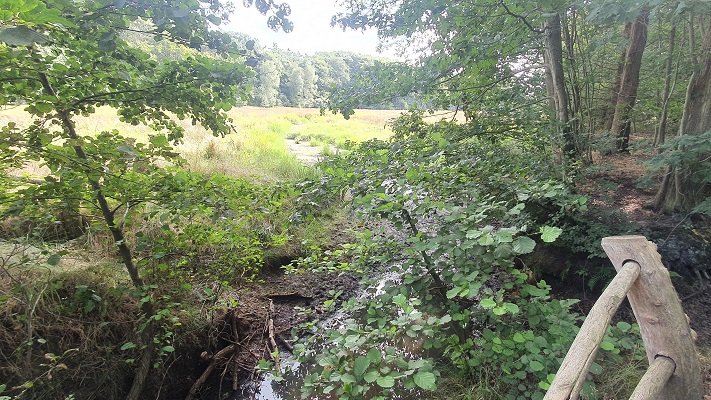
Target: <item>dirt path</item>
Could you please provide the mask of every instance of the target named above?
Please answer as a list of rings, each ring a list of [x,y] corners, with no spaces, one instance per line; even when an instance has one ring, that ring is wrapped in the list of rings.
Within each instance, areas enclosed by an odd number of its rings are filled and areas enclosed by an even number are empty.
[[[295,155],[298,160],[307,165],[312,166],[320,159],[321,149],[318,147],[312,146],[307,142],[298,142],[292,139],[286,139],[287,147],[290,152]]]
[[[320,160],[322,152],[322,147],[313,146],[307,142],[296,141],[292,139],[286,139],[287,147],[290,152],[300,161],[306,165],[312,166]],[[333,153],[337,153],[340,150],[331,144],[330,148]]]

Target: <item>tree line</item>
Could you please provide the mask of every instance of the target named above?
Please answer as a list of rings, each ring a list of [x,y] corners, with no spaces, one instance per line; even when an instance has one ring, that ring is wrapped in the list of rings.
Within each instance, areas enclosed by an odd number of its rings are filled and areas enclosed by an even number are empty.
[[[388,60],[347,52],[318,52],[313,55],[305,55],[274,47],[270,49],[258,49],[255,68],[256,76],[251,80],[254,90],[248,104],[263,107],[283,106],[290,107],[322,107],[327,104],[329,92],[335,88],[347,86],[360,74],[379,65],[388,63]],[[359,106],[363,108],[405,109],[409,106],[406,98],[400,96],[395,98],[374,103],[369,103],[366,98]]]
[[[286,49],[280,49],[275,42],[269,49],[248,35],[237,32],[228,32],[234,46],[240,49],[243,54],[249,57],[248,62],[255,74],[247,80],[252,89],[247,97],[241,100],[239,104],[263,107],[296,107],[319,108],[328,105],[329,92],[351,85],[355,80],[363,79],[372,71],[391,63],[392,60],[344,51],[318,52],[312,55],[303,54]],[[169,41],[156,42],[146,33],[126,32],[121,35],[133,46],[149,53],[155,60],[160,61],[167,59],[177,60],[198,51]],[[416,96],[404,95],[374,101],[364,97],[358,104],[358,108],[387,109],[406,109],[417,102]],[[201,49],[206,52],[210,53],[210,49]],[[213,56],[220,57],[213,52]]]

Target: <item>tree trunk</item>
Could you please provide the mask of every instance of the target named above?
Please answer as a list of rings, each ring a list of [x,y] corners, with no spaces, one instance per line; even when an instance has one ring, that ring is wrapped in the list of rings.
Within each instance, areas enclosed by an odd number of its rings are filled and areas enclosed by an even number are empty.
[[[127,243],[122,229],[115,222],[114,213],[111,209],[100,182],[90,176],[88,171],[86,177],[93,191],[94,196],[101,210],[105,222],[113,237],[124,265],[136,289],[142,292],[144,284],[137,267],[133,260],[132,252]],[[136,371],[133,383],[126,400],[138,400],[142,392],[152,364],[155,345],[153,340],[155,328],[151,320],[154,312],[153,307],[153,301],[142,301],[141,311],[148,322],[139,334],[144,348],[141,360]],[[80,143],[78,134],[69,112],[65,110],[57,110],[64,130],[70,138]],[[46,93],[53,97],[58,97],[45,74],[40,72],[39,78]],[[77,144],[72,146],[78,158],[86,162],[86,165],[90,165],[89,158],[84,149],[81,145]]]
[[[621,81],[624,67],[626,52],[625,52],[620,55],[615,76],[615,80],[610,91],[610,100],[602,115],[604,126],[604,131],[611,131],[612,123],[618,99],[618,95],[620,91]],[[626,23],[624,30],[624,37],[629,40],[632,23]]]
[[[680,125],[678,135],[699,135],[711,130],[711,21],[707,20],[705,28],[700,60],[694,56],[694,46],[689,46],[692,53],[692,62],[700,67],[692,73],[688,84],[684,108]],[[709,154],[697,154],[697,162],[691,162],[676,168],[669,167],[655,199],[655,206],[657,210],[667,212],[691,210],[709,195],[709,185],[700,178],[707,172],[700,168],[701,160],[708,158]],[[690,44],[693,44],[693,19],[690,19]]]
[[[568,61],[567,66],[568,66],[569,98],[569,122],[571,131],[575,134],[582,131],[582,120],[580,116],[582,108],[582,101],[580,93],[580,80],[579,80],[574,49],[577,38],[577,17],[572,10],[572,15],[568,18],[564,19],[562,28],[561,30],[565,44],[566,56]],[[576,144],[576,148],[581,149]]]
[[[655,147],[664,144],[667,127],[668,111],[670,98],[673,91],[672,80],[673,54],[675,46],[676,34],[676,25],[673,25],[670,34],[669,39],[668,52],[665,69],[665,83],[662,95],[662,108],[660,118],[660,122],[657,128],[654,143]],[[675,78],[673,82],[677,82]]]
[[[548,92],[553,94],[557,121],[561,133],[563,138],[563,152],[566,158],[575,156],[576,150],[574,134],[571,129],[569,121],[569,101],[565,86],[563,64],[563,53],[561,33],[561,23],[559,14],[557,13],[547,19],[545,26],[545,60],[551,76],[550,82],[546,80],[547,83],[552,84],[552,88],[548,88]]]
[[[636,101],[639,78],[644,50],[646,46],[647,38],[647,28],[649,20],[649,10],[644,9],[637,18],[631,29],[630,36],[630,43],[626,52],[625,61],[620,83],[620,88],[615,109],[615,113],[612,121],[611,130],[616,136],[616,147],[618,151],[623,152],[628,151],[631,127],[630,117],[631,111]]]

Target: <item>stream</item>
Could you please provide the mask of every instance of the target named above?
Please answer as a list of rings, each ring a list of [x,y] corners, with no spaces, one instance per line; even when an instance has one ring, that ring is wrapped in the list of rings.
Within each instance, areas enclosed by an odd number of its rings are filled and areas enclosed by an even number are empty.
[[[251,381],[244,384],[239,392],[233,393],[229,400],[293,400],[302,399],[301,391],[304,379],[316,365],[314,360],[301,363],[295,360],[293,354],[282,350],[280,362],[282,374],[277,380],[273,374],[267,374],[258,381]],[[399,281],[400,275],[393,273],[380,273],[378,280],[378,287],[373,291],[359,290],[354,296],[360,299],[367,299],[383,293],[383,289],[387,281]],[[338,329],[344,325],[344,320],[350,318],[359,319],[359,315],[348,315],[341,311],[335,311],[332,315],[320,323],[320,329]],[[397,347],[409,354],[414,354],[405,349],[421,348],[417,342],[418,338],[411,338],[404,335]],[[418,393],[414,393],[399,397],[393,394],[392,399],[409,400],[421,399]],[[315,400],[329,400],[336,397],[328,395],[314,395],[309,398]],[[379,396],[380,390],[373,390],[372,395],[364,397],[365,400]]]

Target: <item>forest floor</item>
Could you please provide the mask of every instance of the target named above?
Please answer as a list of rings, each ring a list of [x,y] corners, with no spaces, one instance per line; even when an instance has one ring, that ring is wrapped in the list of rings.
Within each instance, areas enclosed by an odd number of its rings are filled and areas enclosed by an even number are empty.
[[[659,183],[640,185],[649,169],[643,164],[652,154],[606,156],[603,160],[597,160],[596,165],[587,175],[585,180],[578,183],[578,191],[589,198],[589,207],[601,210],[619,211],[624,223],[633,228],[637,227],[638,231],[629,234],[644,234],[659,238],[669,239],[679,235],[681,241],[686,232],[693,231],[695,235],[708,230],[708,220],[689,220],[688,216],[670,215],[655,212],[651,207]],[[708,313],[711,308],[711,283],[699,280],[697,276],[687,274],[673,279],[673,283],[681,301],[684,310],[689,318],[691,328],[696,331],[698,338],[696,343],[704,370],[705,400],[711,400],[711,321],[708,317]],[[599,292],[571,292],[568,287],[564,292],[571,297],[582,299],[582,313],[594,304]],[[634,321],[634,317],[627,301],[615,317]],[[675,271],[675,264],[663,259],[669,270]],[[699,265],[700,270],[710,267]]]

